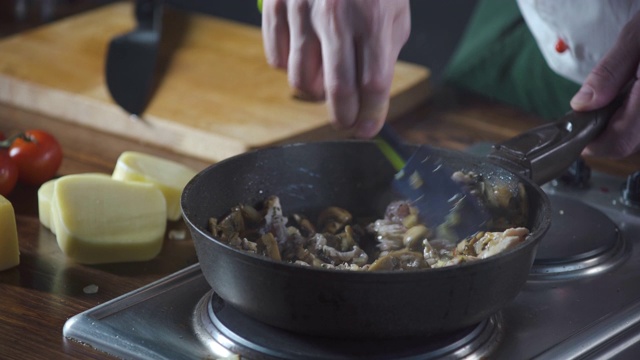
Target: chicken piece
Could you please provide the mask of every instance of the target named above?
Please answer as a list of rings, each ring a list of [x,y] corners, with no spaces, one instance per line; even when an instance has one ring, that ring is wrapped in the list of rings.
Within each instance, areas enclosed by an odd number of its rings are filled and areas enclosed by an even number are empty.
[[[404,218],[408,216],[412,213],[412,208],[409,202],[405,200],[395,201],[390,203],[387,207],[385,211],[385,219],[393,223],[402,223]]]
[[[374,233],[378,242],[377,247],[381,250],[381,255],[385,255],[389,252],[401,249],[404,247],[404,236],[407,230],[405,226],[400,223],[396,223],[386,219],[378,219],[367,227],[368,231]]]
[[[279,197],[275,196],[270,196],[265,202],[266,213],[264,217],[265,222],[261,233],[272,233],[281,247],[287,240],[287,232],[286,225],[288,219],[283,214]]]
[[[459,255],[473,256],[482,259],[492,256],[515,246],[523,242],[529,233],[529,229],[522,227],[511,228],[501,232],[479,232],[474,236],[458,244],[457,251]]]
[[[321,249],[324,256],[332,260],[332,264],[340,264],[344,263],[349,264],[349,263],[361,266],[366,264],[368,260],[368,256],[362,249],[357,246],[353,246],[352,250],[343,252],[339,251],[332,247],[325,246]]]
[[[370,271],[381,271],[414,270],[426,268],[430,266],[425,262],[421,253],[410,251],[406,249],[401,249],[403,250],[393,251],[386,255],[379,258],[373,262],[369,268]]]
[[[325,235],[317,233],[312,237],[310,239],[307,248],[310,254],[313,258],[317,258],[325,263],[332,265],[338,265],[344,263],[352,263],[359,266],[365,265],[368,261],[368,255],[361,248],[356,245],[352,246],[351,250],[347,251],[341,251],[337,249],[329,244]],[[329,233],[327,236],[331,236]]]

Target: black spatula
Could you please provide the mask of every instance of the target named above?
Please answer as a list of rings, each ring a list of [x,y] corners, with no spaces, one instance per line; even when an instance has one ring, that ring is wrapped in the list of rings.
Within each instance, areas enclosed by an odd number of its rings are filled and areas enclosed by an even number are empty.
[[[458,239],[463,239],[481,230],[486,230],[485,226],[489,220],[489,214],[475,197],[470,195],[462,185],[452,180],[453,173],[459,169],[451,169],[429,146],[422,146],[415,148],[410,148],[403,144],[400,138],[390,126],[385,124],[376,139],[376,143],[398,172],[393,182],[393,188],[400,195],[408,200],[418,209],[420,220],[430,228],[435,229],[442,225],[447,226],[449,231],[453,231]]]

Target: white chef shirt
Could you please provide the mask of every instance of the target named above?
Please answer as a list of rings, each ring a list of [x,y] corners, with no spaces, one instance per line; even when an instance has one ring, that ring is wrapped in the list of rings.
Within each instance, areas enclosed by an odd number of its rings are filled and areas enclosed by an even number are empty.
[[[612,46],[621,30],[640,8],[640,0],[517,0],[520,10],[540,49],[549,67],[561,76],[581,84],[589,73]],[[561,39],[568,47],[566,51],[560,52],[556,50],[556,43]]]

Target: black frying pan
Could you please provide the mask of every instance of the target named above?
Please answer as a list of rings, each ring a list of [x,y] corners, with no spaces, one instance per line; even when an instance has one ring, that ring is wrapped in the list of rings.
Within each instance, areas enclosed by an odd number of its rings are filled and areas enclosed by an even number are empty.
[[[208,282],[225,302],[254,318],[274,326],[305,334],[336,337],[382,337],[424,335],[455,330],[478,323],[504,306],[516,296],[525,283],[539,243],[550,225],[550,205],[547,197],[536,183],[542,183],[559,175],[578,156],[580,151],[604,126],[613,109],[609,108],[596,113],[571,114],[563,120],[539,128],[497,146],[493,154],[486,158],[445,150],[436,150],[451,168],[472,170],[496,181],[520,182],[525,186],[529,207],[526,225],[532,232],[522,245],[484,260],[443,268],[401,272],[357,272],[321,269],[288,264],[233,249],[213,238],[207,229],[208,218],[223,216],[240,203],[259,204],[269,195],[278,195],[286,214],[297,212],[313,215],[327,206],[336,205],[349,210],[356,216],[381,215],[393,196],[389,187],[395,172],[372,141],[344,141],[301,144],[258,150],[225,160],[202,171],[186,187],[182,196],[182,207],[185,220],[192,233],[201,267]]]

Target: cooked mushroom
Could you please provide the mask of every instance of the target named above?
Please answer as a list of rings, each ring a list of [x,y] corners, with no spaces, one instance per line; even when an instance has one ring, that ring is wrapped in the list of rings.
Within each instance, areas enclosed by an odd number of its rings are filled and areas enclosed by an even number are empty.
[[[281,256],[278,247],[278,245],[274,237],[271,233],[266,233],[257,242],[258,246],[257,251],[272,259],[279,261],[281,260]]]
[[[352,219],[352,215],[346,210],[339,207],[333,206],[327,208],[321,212],[318,218],[318,228],[320,228],[322,232],[326,232],[331,234],[335,234],[339,232],[344,226],[350,223]]]
[[[429,233],[429,229],[425,226],[421,224],[412,227],[407,230],[404,234],[403,239],[403,243],[405,247],[411,250],[415,251],[419,251],[421,246],[422,246],[423,240],[427,239]]]

